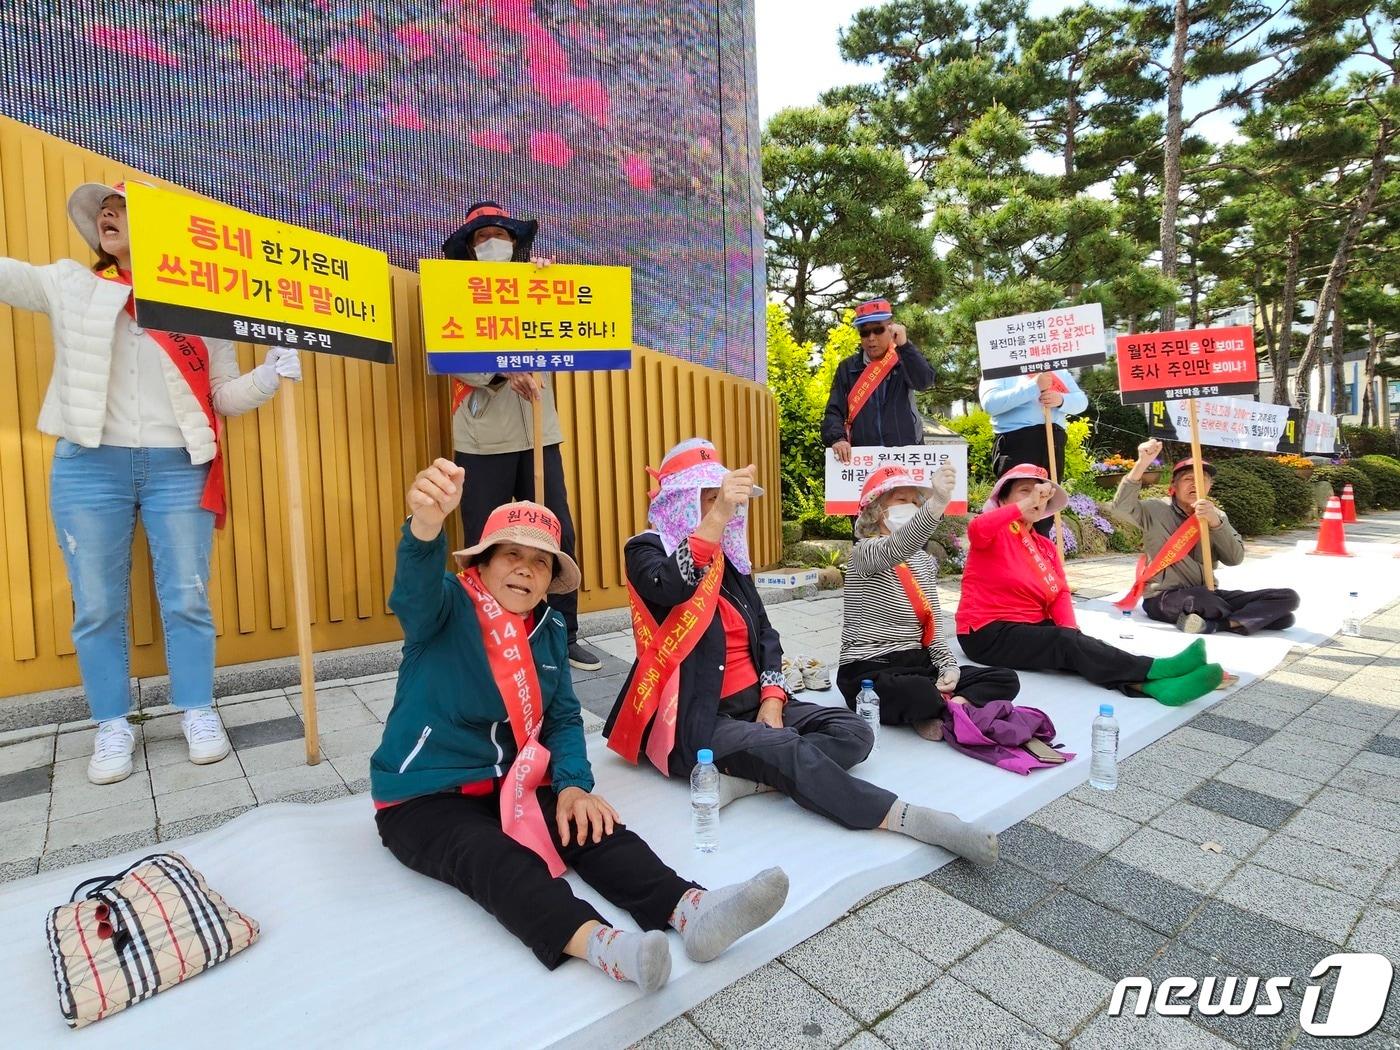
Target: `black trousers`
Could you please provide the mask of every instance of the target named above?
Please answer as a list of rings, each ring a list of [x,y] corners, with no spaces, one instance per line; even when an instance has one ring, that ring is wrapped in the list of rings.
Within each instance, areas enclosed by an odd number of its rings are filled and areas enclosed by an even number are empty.
[[[1212,622],[1233,621],[1239,625],[1238,633],[1249,635],[1265,629],[1281,630],[1293,626],[1293,614],[1299,606],[1300,598],[1296,591],[1282,588],[1251,591],[1211,590],[1205,587],[1177,587],[1144,598],[1143,607],[1148,616],[1156,620],[1173,623],[1184,613],[1195,613]]]
[[[721,701],[710,742],[719,771],[771,786],[810,811],[853,829],[872,829],[879,826],[897,799],[893,793],[850,775],[846,770],[867,758],[875,742],[867,724],[848,709],[790,700],[784,707],[784,728],[778,729],[755,722],[760,700],[760,690],[756,685]]]
[[[939,672],[923,648],[893,653],[876,659],[856,661],[839,666],[836,681],[839,690],[852,708],[862,680],[870,679],[880,699],[880,720],[882,724],[904,725],[941,717],[947,706],[935,683]],[[978,707],[993,700],[1012,700],[1019,694],[1020,684],[1016,672],[1003,667],[984,667],[962,664],[956,693]]]
[[[460,507],[465,532],[465,546],[473,546],[479,541],[487,519],[494,509],[513,500],[537,500],[534,483],[533,449],[527,449],[521,452],[480,455],[454,452],[454,462],[466,470],[465,490]],[[569,510],[559,444],[553,444],[544,449],[545,505],[559,517],[561,528],[561,549],[577,561],[575,528]],[[568,639],[572,644],[578,633],[577,592],[549,595],[549,604],[564,616]]]
[[[1048,620],[1036,624],[995,621],[973,632],[957,635],[960,645],[968,656],[983,663],[1031,671],[1066,671],[1077,674],[1095,684],[1128,692],[1128,687],[1145,683],[1152,662],[1151,658],[1130,653],[1085,634],[1076,628],[1061,627]]]
[[[999,478],[1013,467],[1023,463],[1031,463],[1049,471],[1050,465],[1043,423],[1029,427],[1025,427],[998,435],[994,438],[992,465],[994,477]],[[1054,439],[1057,477],[1064,477],[1065,464],[1066,430],[1058,425],[1052,425]],[[1034,525],[1036,531],[1049,537],[1053,526],[1053,517],[1046,517]]]
[[[501,924],[531,949],[543,964],[553,970],[563,961],[565,946],[582,925],[592,920],[606,922],[594,907],[575,896],[566,880],[552,877],[543,859],[508,836],[500,826],[499,787],[488,796],[468,796],[448,792],[419,797],[375,813],[382,843],[407,867],[459,889],[496,917]],[[563,860],[613,904],[627,911],[644,930],[663,929],[681,896],[696,884],[679,877],[634,833],[620,825],[595,845],[590,838],[582,845],[560,843],[555,822],[555,794],[544,787],[537,793],[550,835]]]

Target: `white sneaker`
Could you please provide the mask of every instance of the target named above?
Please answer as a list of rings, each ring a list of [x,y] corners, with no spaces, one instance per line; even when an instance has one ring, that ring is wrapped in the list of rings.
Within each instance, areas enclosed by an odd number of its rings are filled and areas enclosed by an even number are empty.
[[[220,761],[230,753],[231,746],[219,716],[212,708],[200,708],[186,711],[182,717],[182,729],[188,744],[190,761],[195,764],[211,764]]]
[[[135,745],[135,735],[125,717],[100,722],[95,736],[93,754],[88,765],[88,777],[91,783],[101,785],[117,783],[127,778],[133,771],[132,757]]]
[[[786,689],[790,696],[803,691],[805,687],[804,677],[798,660],[784,654],[782,661],[782,673],[784,677]]]
[[[831,684],[830,667],[815,657],[805,657],[800,662],[801,672],[807,688],[813,690],[824,690],[829,689]]]

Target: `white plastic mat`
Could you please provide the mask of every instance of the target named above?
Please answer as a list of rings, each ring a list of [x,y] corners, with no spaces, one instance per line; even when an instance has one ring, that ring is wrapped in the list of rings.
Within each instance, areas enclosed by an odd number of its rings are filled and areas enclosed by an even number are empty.
[[[674,936],[670,985],[648,998],[572,959],[551,974],[475,904],[451,889],[401,867],[377,841],[369,799],[361,796],[313,806],[284,804],[259,807],[210,832],[107,860],[42,874],[0,887],[0,1012],[7,1047],[135,1047],[364,1046],[473,1047],[624,1047],[823,928],[867,894],[884,886],[923,875],[951,859],[947,853],[885,832],[848,832],[772,794],[739,801],[722,812],[720,852],[701,858],[690,849],[687,785],[627,766],[594,737],[590,749],[599,789],[659,854],[683,874],[714,887],[779,863],[793,883],[787,905],[774,921],[709,965],[690,964]],[[87,876],[114,872],[156,848],[181,851],[231,903],[262,923],[262,939],[243,954],[184,985],[78,1032],[68,1032],[59,1012],[44,933],[44,916]],[[854,772],[907,798],[1006,828],[1079,784],[1087,777],[1090,723],[1100,701],[1116,705],[1125,757],[1154,741],[1226,695],[1222,691],[1179,710],[1101,690],[1066,675],[1025,674],[1019,701],[1047,711],[1077,761],[1022,777],[976,761],[903,730],[884,730],[878,752]],[[1222,573],[1221,586],[1294,586],[1306,595],[1296,639],[1311,642],[1336,629],[1346,590],[1359,589],[1363,608],[1374,609],[1400,590],[1400,565],[1387,548],[1355,559],[1314,559],[1291,551]],[[1208,637],[1209,650],[1246,684],[1284,659],[1289,637]],[[1130,648],[1155,656],[1175,651],[1187,640],[1169,626],[1150,623],[1137,613]],[[1116,642],[1122,624],[1115,610],[1099,601],[1079,606],[1083,629]],[[576,888],[622,926],[631,921],[570,876]]]

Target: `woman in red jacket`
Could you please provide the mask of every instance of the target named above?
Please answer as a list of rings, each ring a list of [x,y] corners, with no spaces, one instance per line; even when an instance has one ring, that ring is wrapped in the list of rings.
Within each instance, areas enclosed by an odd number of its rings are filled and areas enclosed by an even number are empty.
[[[982,664],[1034,671],[1060,670],[1078,674],[1095,684],[1153,698],[1166,705],[1180,706],[1219,687],[1224,673],[1218,664],[1206,663],[1204,643],[1199,640],[1173,657],[1156,659],[1127,652],[1079,631],[1065,577],[1054,543],[1034,530],[1034,524],[1068,505],[1065,490],[1050,482],[1045,468],[1022,463],[1000,477],[981,513],[968,526],[969,549],[956,621],[959,642],[966,656]]]

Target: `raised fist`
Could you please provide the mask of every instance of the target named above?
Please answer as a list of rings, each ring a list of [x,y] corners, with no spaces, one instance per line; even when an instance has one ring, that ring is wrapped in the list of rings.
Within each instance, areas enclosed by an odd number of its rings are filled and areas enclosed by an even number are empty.
[[[444,458],[438,458],[428,467],[418,473],[407,492],[407,505],[416,522],[435,532],[443,522],[459,505],[462,497],[465,469]]]

